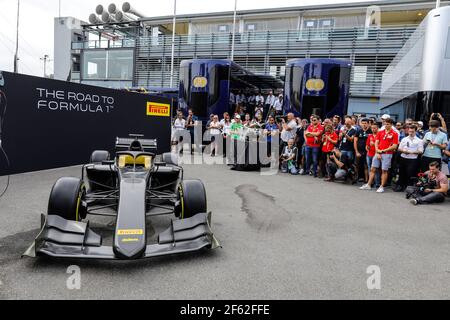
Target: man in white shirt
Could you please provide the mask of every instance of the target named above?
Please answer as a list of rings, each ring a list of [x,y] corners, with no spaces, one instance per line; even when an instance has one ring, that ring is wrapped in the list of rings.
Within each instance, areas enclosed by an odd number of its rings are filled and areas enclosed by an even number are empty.
[[[277,100],[274,102],[273,107],[275,110],[277,116],[282,115],[283,111],[283,95],[280,94]]]
[[[265,103],[267,108],[273,107],[274,104],[276,100],[275,96],[273,95],[273,91],[270,91],[268,97],[267,95],[266,101]]]
[[[422,140],[417,137],[417,126],[411,125],[408,129],[408,136],[404,138],[401,142],[399,147],[400,159],[400,174],[399,179],[398,186],[394,191],[402,192],[410,185],[412,185],[411,178],[417,177],[419,170],[420,164],[419,159],[419,155],[423,154],[424,150],[424,144]]]
[[[255,99],[255,101],[256,105],[260,105],[259,104],[263,105],[265,100],[264,101],[264,97],[261,94],[259,91]]]
[[[172,145],[174,146],[178,145],[181,135],[180,137],[180,132],[186,129],[186,121],[183,117],[183,113],[178,111],[177,118],[174,122],[172,130]]]

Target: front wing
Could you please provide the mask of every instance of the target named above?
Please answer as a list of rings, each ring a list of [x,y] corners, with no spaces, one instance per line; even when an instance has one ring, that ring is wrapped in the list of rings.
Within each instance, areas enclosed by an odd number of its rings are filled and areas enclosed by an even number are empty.
[[[42,215],[42,229],[34,242],[23,255],[28,257],[47,256],[58,258],[92,259],[103,260],[123,260],[115,255],[113,247],[102,246],[102,238],[89,228],[89,223],[69,221],[58,216],[50,215],[48,216]],[[213,249],[221,247],[211,230],[211,214],[201,213],[193,217],[188,219],[172,221],[170,228],[159,235],[157,244],[147,246],[145,252],[139,259],[193,252],[206,248]]]

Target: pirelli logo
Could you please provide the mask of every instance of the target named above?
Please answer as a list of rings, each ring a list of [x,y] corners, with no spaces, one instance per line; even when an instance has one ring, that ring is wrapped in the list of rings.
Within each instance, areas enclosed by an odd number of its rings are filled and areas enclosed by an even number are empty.
[[[138,235],[142,235],[144,234],[144,230],[142,229],[126,229],[122,230],[118,230],[117,235],[120,236],[127,236]]]
[[[147,116],[166,117],[170,117],[171,113],[171,108],[170,104],[163,104],[151,102],[147,102]]]

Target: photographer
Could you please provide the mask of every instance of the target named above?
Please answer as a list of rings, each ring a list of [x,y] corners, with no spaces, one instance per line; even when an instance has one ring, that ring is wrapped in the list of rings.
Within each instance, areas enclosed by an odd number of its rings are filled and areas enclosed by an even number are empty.
[[[347,154],[343,153],[338,149],[334,149],[330,156],[326,166],[329,177],[325,181],[329,182],[333,182],[336,180],[346,180],[349,175],[349,171],[353,163],[353,161],[349,158]]]
[[[288,143],[290,139],[295,139],[297,124],[295,117],[293,113],[289,113],[286,120],[283,118],[281,118],[281,129],[282,127],[281,138],[282,142],[280,150],[281,152]]]
[[[419,183],[414,187],[407,187],[407,198],[411,197],[411,203],[415,205],[424,204],[441,203],[445,201],[445,197],[449,189],[449,184],[447,176],[439,170],[440,166],[438,162],[432,162],[429,166],[429,171],[426,172]]]
[[[341,130],[340,135],[339,137],[341,142],[339,147],[340,151],[344,154],[352,161],[354,161],[355,157],[355,148],[354,141],[356,137],[357,131],[357,129],[353,126],[353,122],[352,118],[347,116],[345,119],[345,125]]]
[[[439,113],[432,113],[430,117],[430,122],[434,120],[434,121],[438,121],[440,123],[439,128],[440,131],[446,134],[447,134],[448,130],[447,131],[447,126],[444,117]]]
[[[287,146],[283,149],[280,159],[282,171],[284,173],[288,173],[288,172],[293,175],[298,175],[297,160],[298,149],[294,146],[294,139],[290,139]]]

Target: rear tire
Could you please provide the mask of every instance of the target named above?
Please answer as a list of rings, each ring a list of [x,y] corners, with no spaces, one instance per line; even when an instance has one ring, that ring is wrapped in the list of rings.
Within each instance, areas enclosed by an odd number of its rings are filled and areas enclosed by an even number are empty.
[[[85,206],[83,201],[86,191],[84,184],[80,179],[74,178],[60,178],[54,185],[50,195],[48,210],[48,215],[57,215],[67,220],[74,221],[80,221],[86,217],[87,213],[87,209]]]
[[[177,218],[184,219],[190,218],[200,213],[207,213],[207,202],[206,191],[203,183],[199,180],[184,180],[179,186],[177,194],[177,204],[175,208],[175,214]]]
[[[97,163],[103,163],[101,162],[106,161],[110,160],[110,154],[108,151],[102,150],[98,150],[93,152],[90,159],[90,163],[94,164]]]

